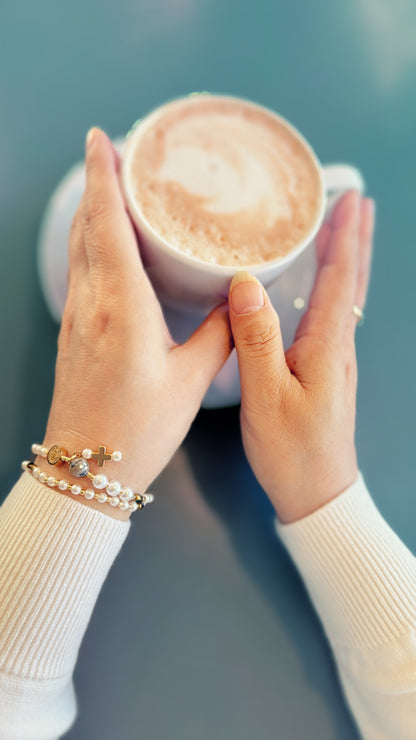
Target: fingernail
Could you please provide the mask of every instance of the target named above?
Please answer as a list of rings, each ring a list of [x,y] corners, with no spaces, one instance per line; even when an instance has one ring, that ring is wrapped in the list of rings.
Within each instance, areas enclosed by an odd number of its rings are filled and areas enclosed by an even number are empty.
[[[376,207],[375,200],[370,198],[366,198],[364,202],[367,205],[365,206],[368,210],[368,213],[372,215],[374,218]]]
[[[92,147],[91,146],[94,140],[96,131],[96,127],[93,127],[89,129],[89,130],[86,137],[86,148]]]
[[[263,289],[260,283],[248,272],[243,271],[236,274],[233,278],[230,285],[229,299],[233,312],[240,315],[250,313],[264,307],[265,303]]]

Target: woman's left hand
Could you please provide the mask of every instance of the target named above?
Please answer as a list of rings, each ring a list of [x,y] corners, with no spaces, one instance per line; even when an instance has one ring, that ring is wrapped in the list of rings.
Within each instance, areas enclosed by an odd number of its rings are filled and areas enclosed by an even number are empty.
[[[108,137],[100,129],[93,129],[88,137],[86,149],[86,188],[73,222],[69,245],[69,278],[68,295],[59,336],[54,393],[43,446],[58,444],[71,452],[88,448],[97,449],[101,442],[111,451],[118,449],[123,452],[123,460],[117,463],[109,462],[100,470],[138,492],[144,492],[168,462],[186,435],[211,382],[228,357],[233,346],[229,327],[227,303],[215,308],[185,344],[179,345],[174,342],[165,323],[160,305],[142,265],[136,235],[125,206],[119,182],[119,159]],[[36,464],[54,476],[59,472],[39,457]],[[91,502],[108,514],[115,515],[113,507]],[[116,511],[118,518],[126,516],[125,512]]]

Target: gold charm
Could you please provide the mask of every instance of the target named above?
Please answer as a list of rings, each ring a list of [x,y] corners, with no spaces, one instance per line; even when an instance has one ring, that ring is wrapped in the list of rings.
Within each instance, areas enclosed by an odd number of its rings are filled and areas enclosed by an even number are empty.
[[[106,447],[101,445],[100,444],[98,453],[92,453],[91,456],[92,459],[95,459],[100,467],[104,465],[104,461],[112,459],[112,455],[107,453],[106,452]]]
[[[48,451],[47,456],[47,460],[50,465],[60,465],[64,462],[60,457],[68,455],[68,451],[61,447],[57,445],[53,445]]]

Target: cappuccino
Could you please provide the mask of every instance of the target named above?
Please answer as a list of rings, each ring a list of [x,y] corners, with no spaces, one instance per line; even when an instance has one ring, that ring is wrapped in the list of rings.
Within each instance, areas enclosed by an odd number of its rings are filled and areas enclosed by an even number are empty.
[[[309,147],[287,123],[267,110],[244,101],[219,96],[203,95],[174,101],[164,106],[138,139],[129,161],[131,194],[148,225],[174,249],[205,262],[233,266],[255,265],[285,256],[312,232],[322,208],[322,189],[318,164]]]

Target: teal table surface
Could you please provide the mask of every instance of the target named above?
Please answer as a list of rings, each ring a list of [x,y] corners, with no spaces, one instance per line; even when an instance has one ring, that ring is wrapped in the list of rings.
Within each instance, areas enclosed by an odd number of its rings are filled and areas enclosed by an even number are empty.
[[[29,455],[30,443],[43,437],[51,397],[58,328],[47,312],[36,275],[36,246],[40,222],[48,197],[69,167],[83,156],[84,136],[91,125],[101,125],[112,137],[125,133],[136,119],[171,97],[203,90],[246,97],[276,110],[300,128],[323,162],[344,161],[358,165],[378,206],[373,270],[364,326],[357,333],[359,384],[356,434],[360,467],[379,508],[405,543],[416,552],[415,439],[415,345],[416,47],[416,5],[410,0],[317,0],[313,3],[302,0],[125,0],[104,3],[93,0],[21,2],[2,0],[0,7],[0,52],[1,416],[1,488],[3,498],[20,473],[20,461]],[[201,412],[186,441],[155,484],[157,503],[134,522],[132,531],[105,584],[81,648],[74,676],[79,716],[66,737],[71,740],[148,738],[152,740],[253,740],[316,738],[320,740],[357,740],[358,735],[344,703],[328,645],[301,582],[271,527],[271,510],[246,463],[240,441],[237,408]]]

